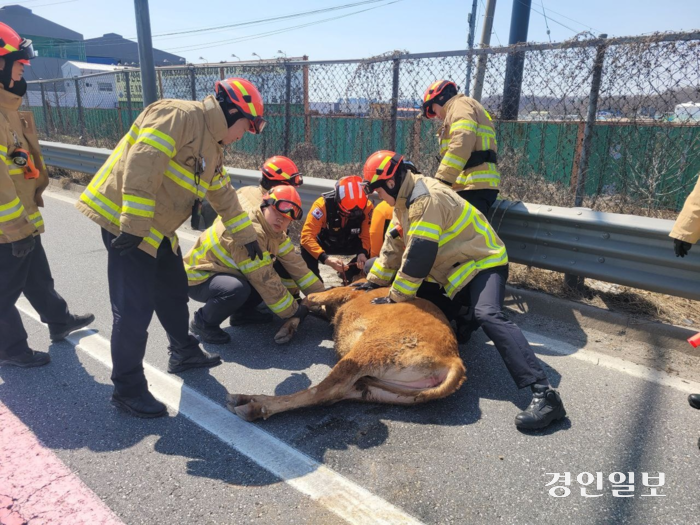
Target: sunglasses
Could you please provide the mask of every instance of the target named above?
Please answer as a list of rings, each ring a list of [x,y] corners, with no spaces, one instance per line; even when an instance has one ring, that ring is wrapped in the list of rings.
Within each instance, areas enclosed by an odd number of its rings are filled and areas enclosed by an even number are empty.
[[[262,116],[258,116],[251,119],[248,119],[249,123],[249,132],[253,134],[259,134],[263,131],[266,126],[266,121]]]
[[[302,218],[303,213],[302,208],[295,203],[290,201],[284,200],[276,200],[272,203],[277,211],[288,216],[293,220],[298,220]]]

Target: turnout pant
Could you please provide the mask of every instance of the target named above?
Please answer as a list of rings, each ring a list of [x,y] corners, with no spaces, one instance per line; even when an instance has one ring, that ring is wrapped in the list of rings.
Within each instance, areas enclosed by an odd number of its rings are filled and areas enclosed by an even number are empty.
[[[194,314],[198,321],[209,327],[219,327],[223,321],[240,309],[254,309],[262,300],[261,296],[246,279],[229,274],[220,273],[214,275],[204,282],[194,286],[189,286],[189,297],[199,302],[206,303]]]
[[[493,268],[479,272],[455,297],[455,303],[471,307],[472,322],[472,332],[480,326],[495,345],[518,388],[523,388],[538,382],[547,382],[547,377],[534,354],[532,349],[519,328],[505,317],[503,310],[506,283],[508,275],[508,265]]]
[[[476,208],[488,219],[488,212],[490,208],[496,200],[498,195],[498,190],[483,189],[479,190],[466,190],[458,191],[457,194]]]
[[[323,282],[323,280],[320,274],[319,265],[319,260],[310,253],[302,246],[301,249],[301,255],[310,270]],[[348,282],[352,282],[353,278],[362,272],[356,265],[357,259],[356,255],[349,263],[349,268],[345,273],[345,277]],[[338,254],[326,252],[329,255],[346,255],[344,254]]]
[[[26,333],[19,313],[15,305],[18,298],[23,293],[32,306],[39,314],[42,322],[48,325],[51,331],[61,331],[71,319],[66,302],[55,290],[50,268],[41,240],[41,236],[36,236],[34,249],[22,259],[12,255],[12,247],[10,243],[0,244],[0,356],[7,357],[18,355],[29,350]]]
[[[187,305],[188,299],[188,284],[180,249],[174,253],[167,237],[160,244],[155,258],[138,249],[133,250],[124,256],[110,246],[114,235],[103,229],[102,238],[108,253],[108,273],[109,289],[113,318],[111,341],[111,352],[113,365],[112,380],[117,394],[125,396],[136,396],[148,389],[143,369],[143,363],[148,335],[147,329],[155,312],[168,337],[170,351],[182,355],[189,355],[201,352],[197,341],[188,331],[189,313]]]

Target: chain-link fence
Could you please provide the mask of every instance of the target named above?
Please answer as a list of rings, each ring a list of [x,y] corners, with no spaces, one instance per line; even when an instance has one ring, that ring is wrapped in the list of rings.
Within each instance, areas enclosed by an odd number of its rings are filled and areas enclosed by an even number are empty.
[[[461,87],[468,77],[480,85],[481,101],[495,121],[504,198],[566,206],[583,205],[599,210],[660,216],[678,210],[700,171],[700,32],[607,39],[578,39],[558,44],[524,45],[463,51],[417,54],[396,53],[362,60],[318,61],[283,60],[272,62],[223,64],[213,67],[157,68],[158,97],[200,100],[213,91],[214,81],[235,75],[250,79],[263,95],[268,126],[261,136],[248,135],[227,149],[227,164],[256,170],[268,156],[288,154],[307,176],[333,178],[359,172],[366,156],[379,149],[395,149],[414,161],[424,174],[434,174],[440,160],[436,133],[440,123],[420,118],[421,99],[426,86],[438,79],[452,79]],[[114,72],[32,83],[24,103],[33,111],[43,139],[113,148],[143,108],[139,70],[120,70]],[[505,111],[504,86],[508,61],[520,56],[524,60],[518,111]],[[518,118],[503,119],[510,112]]]

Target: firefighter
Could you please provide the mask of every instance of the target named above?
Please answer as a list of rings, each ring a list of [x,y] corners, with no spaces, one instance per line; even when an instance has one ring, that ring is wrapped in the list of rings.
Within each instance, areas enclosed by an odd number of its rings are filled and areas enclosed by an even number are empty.
[[[373,206],[368,200],[362,178],[354,174],[340,179],[336,184],[334,190],[324,194],[314,202],[304,224],[301,235],[301,253],[309,268],[320,278],[319,263],[325,264],[337,271],[342,278],[349,282],[363,271],[371,249],[370,245],[369,228]],[[337,255],[355,255],[349,264],[345,264]]]
[[[448,297],[460,304],[469,303],[474,305],[475,320],[494,343],[519,389],[530,386],[534,395],[527,409],[516,416],[515,423],[519,429],[541,429],[566,415],[560,396],[550,385],[546,375],[520,329],[505,317],[502,309],[508,270],[508,259],[505,246],[482,213],[435,179],[422,176],[409,170],[402,156],[390,151],[379,151],[370,156],[364,165],[364,178],[371,193],[376,191],[381,199],[394,206],[394,219],[402,226],[403,236],[385,244],[365,283],[353,285],[364,290],[389,286],[388,296],[373,299],[372,304],[383,304],[413,300],[425,280],[440,284]],[[394,249],[401,244],[402,250]]]
[[[681,212],[678,217],[670,233],[670,237],[674,238],[674,249],[676,256],[682,258],[687,255],[693,244],[697,243],[700,239],[700,179],[699,177],[694,189],[687,198]],[[693,408],[700,409],[700,394],[691,394],[688,399],[690,404]]]
[[[244,209],[258,208],[262,203],[264,194],[274,187],[281,185],[289,185],[296,188],[303,184],[303,177],[292,160],[283,156],[273,156],[265,161],[261,169],[261,178],[259,186],[247,186],[239,189],[238,194]],[[267,307],[262,310],[255,308],[238,309],[230,318],[230,326],[238,326],[252,324],[262,324],[272,322],[273,316]],[[294,280],[279,260],[275,260],[273,267],[280,277],[283,283],[298,302],[300,299],[300,291]]]
[[[23,78],[24,67],[35,57],[31,41],[21,38],[10,26],[0,23],[0,140],[0,264],[0,364],[22,367],[35,367],[50,363],[49,353],[33,351],[27,344],[27,335],[15,304],[22,292],[39,315],[42,322],[48,324],[51,342],[61,341],[71,332],[87,326],[94,321],[94,315],[71,315],[65,301],[55,290],[50,268],[40,236],[44,231],[44,221],[38,208],[44,206],[42,194],[48,184],[48,174],[42,158],[35,124],[31,113],[18,111],[27,88],[26,82]]]
[[[450,187],[481,212],[485,217],[498,195],[500,183],[500,175],[497,168],[497,145],[494,127],[490,115],[478,101],[463,94],[458,94],[456,83],[446,80],[439,80],[430,85],[423,96],[423,117],[430,119],[439,119],[443,121],[438,137],[442,159],[434,177]]]
[[[245,132],[260,134],[265,126],[262,97],[253,84],[242,78],[230,78],[215,83],[215,93],[202,101],[160,100],[148,106],[139,116],[81,196],[76,206],[81,212],[101,226],[103,242],[108,252],[108,274],[110,297],[114,316],[111,340],[114,391],[111,403],[138,417],[159,417],[167,414],[165,406],[148,391],[143,365],[149,323],[155,311],[168,336],[170,357],[167,372],[178,373],[192,368],[211,367],[220,364],[220,357],[201,350],[198,341],[188,333],[188,282],[176,233],[177,228],[188,218],[198,224],[202,200],[205,195],[223,221],[223,225],[235,240],[244,247],[252,260],[263,259],[255,231],[247,214],[241,207],[237,196],[223,167],[223,146],[241,139]]]
[[[384,201],[382,201],[375,206],[372,215],[370,226],[370,256],[373,258],[378,256],[384,241],[384,238],[392,220],[393,212],[393,207]]]
[[[189,296],[194,300],[205,303],[195,314],[189,328],[205,342],[215,344],[225,344],[230,342],[230,335],[219,327],[224,320],[239,311],[254,309],[262,300],[271,312],[284,319],[298,316],[302,321],[308,312],[307,306],[298,305],[273,267],[273,260],[280,263],[305,293],[323,292],[324,287],[320,280],[310,271],[303,260],[296,252],[286,232],[292,220],[300,220],[302,216],[302,204],[298,193],[293,186],[282,185],[273,187],[263,195],[260,204],[247,209],[264,255],[262,260],[252,260],[243,246],[226,230],[220,218],[215,221],[214,225],[202,234],[195,245],[184,258],[189,282]]]

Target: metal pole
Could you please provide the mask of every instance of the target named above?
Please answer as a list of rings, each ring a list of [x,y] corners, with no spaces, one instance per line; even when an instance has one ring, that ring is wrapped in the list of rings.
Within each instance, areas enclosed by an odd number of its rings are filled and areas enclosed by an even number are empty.
[[[473,48],[475,29],[477,5],[478,0],[473,0],[472,8],[471,12],[468,16],[469,31],[468,34],[468,48],[471,52]],[[469,97],[470,91],[473,55],[469,54],[467,56],[467,71],[466,82],[464,90],[465,94]]]
[[[480,44],[480,48],[489,47],[493,25],[494,15],[497,0],[487,0],[486,11]],[[478,56],[477,69],[475,79],[475,83],[472,97],[478,101],[481,102],[485,74],[488,57],[484,54]]]
[[[304,130],[305,142],[310,143],[311,141],[311,135],[309,97],[309,67],[306,65],[303,66],[303,90],[304,112]],[[308,56],[304,55],[301,60],[308,61]]]
[[[583,141],[577,176],[576,189],[574,206],[578,207],[582,205],[583,199],[585,192],[585,184],[588,168],[588,162],[590,153],[593,129],[595,125],[599,94],[600,90],[605,51],[607,47],[604,43],[597,47],[596,57],[593,66],[591,86],[586,122],[584,129]],[[607,38],[607,34],[602,34],[599,38]]]
[[[289,155],[290,136],[291,126],[291,66],[285,64],[285,119],[283,151],[285,156]]]
[[[130,73],[125,71],[125,82],[127,102],[127,106],[129,114],[128,119],[128,126],[130,127],[134,119],[133,115],[132,102],[130,80]]]
[[[396,151],[397,114],[399,91],[399,77],[400,59],[393,59],[393,70],[392,89],[391,110],[390,119],[391,117],[390,136],[390,140],[389,142],[393,151]]]
[[[156,80],[151,33],[148,0],[134,0],[138,40],[140,68],[143,102],[144,108],[157,100]]]
[[[522,80],[524,64],[524,52],[520,51],[509,54],[507,60],[504,87],[502,113],[501,120],[517,120],[521,91]],[[526,42],[528,30],[531,5],[531,0],[513,0],[513,5],[509,41],[509,45]]]
[[[85,127],[84,114],[83,110],[80,90],[79,79],[76,77],[74,80],[76,92],[76,100],[78,112],[78,116],[80,132],[79,143],[84,146],[85,142]]]
[[[191,100],[195,101],[196,99],[197,101],[196,84],[196,79],[195,70],[194,66],[189,66],[190,79],[191,89]]]
[[[50,127],[48,109],[45,90],[45,84],[42,82],[40,85],[42,106],[44,119],[45,130],[47,137],[50,136]]]

